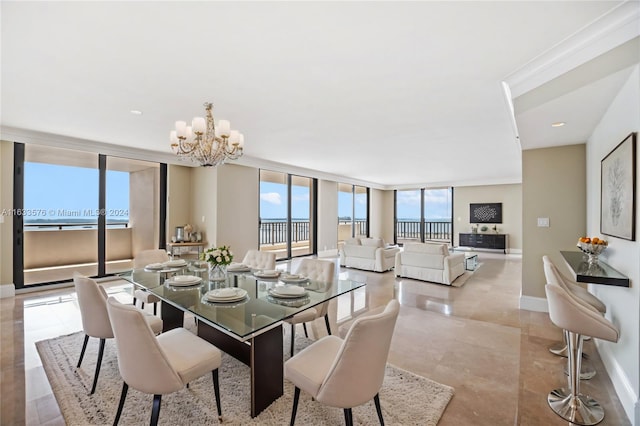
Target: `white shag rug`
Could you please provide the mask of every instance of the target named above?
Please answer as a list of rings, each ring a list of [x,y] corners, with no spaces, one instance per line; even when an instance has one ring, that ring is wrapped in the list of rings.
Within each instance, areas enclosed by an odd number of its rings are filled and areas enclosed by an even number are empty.
[[[98,339],[90,338],[81,369],[76,367],[84,335],[80,332],[42,341],[36,343],[46,373],[67,425],[111,425],[115,416],[122,386],[117,364],[115,342],[112,338],[107,340],[104,356],[96,391],[94,395],[88,395],[92,382],[97,357]],[[292,405],[293,386],[285,380],[284,395],[256,417],[250,418],[250,372],[248,367],[227,354],[223,354],[219,375],[222,410],[222,421],[218,420],[211,375],[206,375],[190,383],[190,387],[169,395],[163,395],[159,421],[160,425],[208,425],[220,423],[226,425],[285,425],[289,423]],[[386,425],[436,425],[454,393],[453,388],[413,374],[387,364],[384,383],[379,395]],[[300,397],[296,419],[296,425],[344,425],[343,410],[322,405],[303,392]],[[149,425],[153,397],[129,388],[119,425]],[[379,425],[374,404],[371,402],[353,409],[354,425]],[[296,336],[296,352],[313,342],[303,337]],[[289,345],[287,332],[283,351],[287,359]]]

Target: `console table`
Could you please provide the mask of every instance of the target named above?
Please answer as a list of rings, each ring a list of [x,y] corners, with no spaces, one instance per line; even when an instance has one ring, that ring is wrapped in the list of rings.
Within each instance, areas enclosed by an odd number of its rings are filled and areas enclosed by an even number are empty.
[[[180,255],[178,256],[185,255],[196,254],[199,258],[207,244],[206,242],[182,242],[178,243],[170,242],[166,244],[171,256]]]
[[[459,246],[489,249],[496,249],[503,250],[506,255],[507,241],[507,234],[473,233],[459,233]]]
[[[561,251],[561,254],[572,272],[577,282],[610,285],[626,287],[630,287],[630,282],[629,278],[602,261],[600,260],[595,264],[589,264],[586,257],[582,252],[574,251]]]

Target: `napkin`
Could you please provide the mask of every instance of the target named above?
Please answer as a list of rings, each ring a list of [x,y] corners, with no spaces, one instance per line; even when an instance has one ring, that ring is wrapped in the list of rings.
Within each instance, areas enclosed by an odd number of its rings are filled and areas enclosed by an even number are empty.
[[[198,280],[198,278],[197,276],[189,275],[177,275],[172,278],[173,281],[178,282],[189,282]]]
[[[215,297],[220,298],[232,297],[237,295],[236,289],[234,288],[222,288],[211,292],[211,295]]]
[[[263,270],[259,271],[259,274],[265,276],[276,276],[280,273],[279,272],[278,270]]]

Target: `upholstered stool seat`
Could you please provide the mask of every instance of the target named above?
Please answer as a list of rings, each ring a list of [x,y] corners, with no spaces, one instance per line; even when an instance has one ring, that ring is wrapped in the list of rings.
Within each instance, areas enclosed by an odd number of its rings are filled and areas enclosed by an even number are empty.
[[[556,389],[548,394],[548,404],[554,412],[564,419],[574,424],[588,426],[598,424],[604,417],[604,411],[602,407],[596,400],[580,393],[580,373],[583,341],[581,336],[585,335],[617,343],[619,336],[619,330],[596,309],[581,302],[560,286],[550,283],[545,286],[549,307],[549,315],[552,322],[557,326],[567,331],[569,335],[568,342],[569,358],[569,375],[570,389]]]
[[[544,270],[547,282],[560,286],[572,295],[577,301],[585,306],[589,306],[594,308],[603,314],[606,313],[606,305],[596,297],[576,283],[561,273],[555,265],[547,256],[543,256]],[[557,344],[549,348],[549,351],[555,355],[568,357],[567,340],[566,330],[563,335],[564,341]],[[596,375],[595,369],[590,366],[582,365],[580,379],[590,379]],[[588,355],[584,352],[582,356],[587,361]],[[568,368],[564,371],[568,376]],[[590,336],[583,336],[584,339]]]

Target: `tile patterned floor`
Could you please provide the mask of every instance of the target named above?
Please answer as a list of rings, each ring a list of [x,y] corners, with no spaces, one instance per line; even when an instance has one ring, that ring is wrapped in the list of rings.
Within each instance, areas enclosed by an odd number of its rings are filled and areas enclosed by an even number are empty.
[[[478,425],[568,425],[548,408],[545,397],[551,389],[567,385],[563,372],[564,360],[549,353],[547,347],[561,338],[561,333],[550,322],[546,314],[518,310],[521,279],[521,260],[518,256],[479,252],[480,267],[463,287],[458,288],[403,279],[395,279],[392,272],[380,274],[342,268],[340,273],[346,276],[360,275],[367,278],[367,288],[341,298],[331,305],[332,328],[344,331],[352,318],[397,297],[402,304],[388,361],[399,367],[454,387],[456,392],[438,425],[445,426]],[[72,288],[25,294],[0,301],[1,386],[0,425],[63,425],[64,421],[47,380],[34,344],[36,341],[81,330],[80,315]],[[606,417],[601,425],[630,425],[592,342],[587,342],[585,350],[592,354],[590,361],[597,371],[595,379],[582,382],[582,390],[599,400],[605,408]],[[109,291],[124,301],[131,301],[127,285],[116,281],[105,284]],[[321,321],[310,328],[321,336],[325,330]]]

